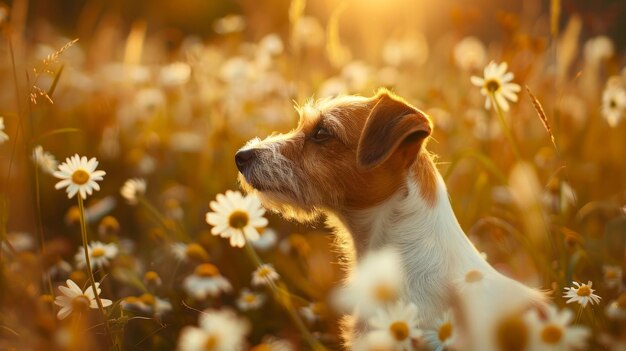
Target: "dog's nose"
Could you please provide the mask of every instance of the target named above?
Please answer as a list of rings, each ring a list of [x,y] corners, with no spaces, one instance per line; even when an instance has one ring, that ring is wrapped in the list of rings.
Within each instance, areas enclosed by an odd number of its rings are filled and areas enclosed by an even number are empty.
[[[246,150],[242,150],[238,151],[235,155],[235,160],[237,167],[242,173],[246,167],[256,158],[257,150],[255,149],[248,149]]]

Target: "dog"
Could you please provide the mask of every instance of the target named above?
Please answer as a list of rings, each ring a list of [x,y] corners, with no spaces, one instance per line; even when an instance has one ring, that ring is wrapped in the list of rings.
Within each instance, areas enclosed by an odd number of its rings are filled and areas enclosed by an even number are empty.
[[[470,320],[472,314],[488,308],[515,313],[533,305],[541,304],[544,298],[541,293],[503,275],[490,266],[469,240],[461,228],[452,209],[444,182],[426,146],[434,127],[427,115],[390,91],[381,88],[373,97],[348,96],[312,101],[297,109],[299,116],[298,126],[289,133],[272,135],[263,140],[256,138],[250,141],[235,154],[235,161],[240,173],[240,182],[245,191],[257,194],[264,205],[288,218],[303,222],[325,215],[329,226],[334,229],[349,265],[353,265],[368,253],[389,246],[398,251],[407,276],[403,299],[419,307],[421,324],[428,325],[452,306],[456,306],[455,315],[458,320]],[[489,350],[476,327],[466,322],[464,350]],[[483,287],[465,290],[459,284],[483,279]],[[504,294],[511,296],[498,307],[493,298]],[[468,303],[470,294],[480,295]],[[358,334],[360,330],[353,330],[348,334]]]

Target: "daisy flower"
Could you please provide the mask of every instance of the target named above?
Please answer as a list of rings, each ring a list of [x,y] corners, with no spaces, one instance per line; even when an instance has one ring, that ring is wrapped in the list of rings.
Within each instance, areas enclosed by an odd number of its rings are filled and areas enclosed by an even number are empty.
[[[407,304],[400,301],[383,309],[378,310],[376,316],[370,319],[369,323],[374,329],[386,332],[393,340],[393,349],[399,351],[408,351],[413,350],[413,342],[422,337],[422,331],[417,327],[418,323],[418,309],[413,303]]]
[[[615,80],[609,80],[606,87],[603,92],[602,99],[602,106],[601,111],[603,116],[611,127],[617,126],[623,117],[626,110],[626,89],[622,87],[620,82],[615,83]]]
[[[212,297],[217,297],[223,292],[230,292],[232,287],[228,280],[221,275],[220,272],[216,266],[208,263],[197,265],[193,274],[185,278],[183,282],[183,286],[187,294],[198,300],[205,299],[207,296]]]
[[[586,349],[586,341],[591,334],[590,330],[583,326],[570,325],[573,320],[573,313],[569,310],[565,309],[559,312],[555,306],[548,305],[541,317],[538,311],[534,309],[527,312],[524,317],[530,328],[531,333],[529,350],[544,351],[569,350],[581,350]]]
[[[58,166],[58,162],[53,155],[43,149],[43,147],[38,145],[34,148],[32,157],[34,162],[38,166],[46,173],[53,175],[56,170]]]
[[[105,216],[105,217],[101,219],[98,225],[98,232],[101,236],[105,236],[114,234],[118,232],[120,228],[120,224],[119,222],[115,217],[111,216]]]
[[[270,337],[264,337],[263,342],[251,348],[250,351],[293,351],[294,349],[293,345],[289,341],[269,336]]]
[[[54,176],[62,180],[55,185],[56,190],[66,187],[68,198],[71,198],[79,192],[83,200],[87,198],[87,194],[91,195],[94,190],[99,191],[100,187],[96,181],[101,181],[106,173],[101,170],[96,170],[98,163],[95,157],[88,160],[86,156],[80,157],[77,153],[74,156],[67,158],[65,162],[58,166],[58,170],[53,173]]]
[[[170,247],[172,253],[178,261],[185,262],[192,261],[205,262],[209,260],[209,255],[204,248],[200,245],[196,243],[185,244],[183,243],[173,243]]]
[[[0,117],[0,145],[9,139],[8,135],[4,132],[5,128],[4,121],[3,117]]]
[[[572,282],[576,287],[565,287],[565,294],[562,296],[565,298],[570,298],[565,302],[569,303],[574,302],[578,302],[584,308],[589,303],[592,305],[600,302],[601,297],[592,293],[596,290],[592,289],[592,282],[590,281],[586,284],[581,284],[577,282]]]
[[[121,303],[122,308],[126,310],[135,311],[144,313],[151,314],[157,317],[161,317],[165,313],[171,311],[172,307],[171,303],[169,301],[160,298],[148,293],[146,293],[138,297],[130,296],[124,299]]]
[[[202,351],[206,350],[225,351],[229,351],[242,350],[245,336],[249,331],[250,327],[247,321],[238,317],[231,310],[206,310],[199,316],[199,327],[187,326],[181,332],[178,342],[178,351]]]
[[[527,347],[531,343],[530,336],[530,327],[522,315],[516,313],[514,314],[505,315],[501,318],[498,318],[497,323],[493,324],[493,329],[489,328],[493,334],[486,338],[482,337],[481,339],[487,339],[486,346],[484,340],[479,340],[481,346],[473,349],[485,350],[483,349],[494,350],[534,350]]]
[[[269,285],[269,284],[274,282],[280,278],[279,274],[275,270],[271,264],[262,264],[253,272],[252,281],[253,286],[265,285]]]
[[[190,260],[194,260],[200,262],[205,262],[209,260],[209,255],[205,249],[199,244],[195,243],[191,243],[186,246],[185,253],[186,257]]]
[[[613,266],[605,265],[603,268],[604,281],[607,288],[621,288],[622,284],[623,271],[620,266]]]
[[[470,36],[463,39],[455,45],[453,54],[455,62],[459,68],[465,71],[470,71],[474,69],[478,69],[484,65],[487,56],[485,46],[477,37]]]
[[[263,217],[265,210],[261,205],[257,197],[250,195],[243,198],[242,193],[228,190],[225,194],[218,194],[215,201],[210,202],[210,206],[213,211],[206,214],[206,219],[207,223],[213,226],[211,233],[226,238],[230,238],[230,244],[234,247],[244,247],[246,240],[256,241],[259,237],[258,228],[264,228],[268,223],[267,219]]]
[[[593,64],[597,64],[599,61],[607,59],[613,56],[615,50],[614,45],[612,41],[609,37],[605,36],[596,36],[586,41],[583,50],[584,58],[586,62]]]
[[[134,296],[129,296],[125,298],[120,302],[122,309],[129,311],[133,311],[137,312],[148,313],[150,310],[148,306],[138,297]]]
[[[491,102],[490,95],[493,95],[495,101],[502,110],[507,111],[509,110],[509,104],[507,100],[514,102],[518,100],[516,93],[520,92],[521,88],[519,85],[511,82],[514,77],[513,73],[507,71],[507,63],[505,62],[500,63],[499,65],[492,61],[484,69],[484,77],[471,76],[471,82],[475,85],[481,88],[481,94],[487,98],[485,102],[485,108],[490,109],[491,107]]]
[[[252,292],[250,289],[244,288],[241,292],[239,297],[236,302],[238,308],[242,311],[254,310],[259,308],[265,300],[265,296],[263,294],[259,293]]]
[[[62,295],[57,296],[55,300],[55,304],[61,307],[61,308],[57,315],[58,319],[63,319],[72,313],[75,312],[79,313],[87,311],[89,308],[93,309],[97,309],[98,307],[95,295],[92,286],[90,286],[84,291],[72,280],[68,279],[66,282],[67,286],[60,286],[59,289],[61,291]],[[105,308],[113,303],[111,300],[99,298]],[[95,283],[96,289],[96,293],[99,295],[101,291],[98,282]]]
[[[615,320],[626,320],[626,293],[622,293],[616,300],[610,303],[605,312],[608,318]]]
[[[353,312],[357,311],[365,317],[371,317],[377,309],[381,308],[391,302],[394,302],[400,295],[403,282],[403,273],[399,255],[394,251],[389,249],[385,249],[380,251],[371,253],[364,257],[353,272],[347,285],[339,290],[334,297],[336,303],[340,308],[349,312]]]
[[[181,242],[178,242],[170,244],[169,248],[171,253],[176,259],[178,261],[182,262],[187,261],[187,253],[186,255],[187,248],[187,244]]]
[[[312,302],[305,306],[299,309],[300,313],[305,319],[308,323],[312,324],[324,317],[327,313],[327,306],[322,302]]]
[[[129,179],[125,182],[120,191],[122,197],[126,199],[130,205],[135,205],[138,201],[138,197],[143,196],[146,191],[146,181],[141,178],[132,178],[134,179]]]
[[[455,325],[451,311],[448,311],[440,318],[435,322],[436,330],[430,330],[424,331],[424,335],[425,339],[431,346],[434,351],[440,351],[444,350],[448,348],[454,344],[456,335],[455,330],[456,330]]]
[[[376,330],[368,333],[364,336],[356,340],[355,341],[352,348],[355,351],[390,351],[395,350],[394,345],[395,339],[388,332],[381,330]]]
[[[109,265],[109,261],[116,257],[119,251],[117,245],[113,243],[106,244],[99,241],[94,241],[88,245],[88,252],[90,260],[91,268],[101,268]],[[81,246],[75,256],[75,260],[78,268],[82,268],[86,266],[86,263],[84,253],[84,248],[85,247]]]
[[[277,235],[276,231],[270,228],[260,228],[262,229],[257,228],[259,233],[260,237],[259,239],[251,242],[252,246],[256,249],[262,251],[266,251],[272,248],[276,245],[277,241]]]
[[[526,348],[529,342],[529,328],[519,312],[528,309],[528,301],[539,301],[542,293],[528,289],[518,281],[498,276],[495,270],[484,262],[466,271],[453,280],[453,285],[457,295],[464,297],[459,302],[457,309],[463,316],[471,316],[468,323],[462,324],[462,334],[472,336],[461,341],[461,326],[458,320],[451,323],[453,328],[456,321],[457,328],[451,332],[455,339],[454,346],[462,345],[463,349],[482,350],[530,350]]]
[[[144,284],[149,285],[155,287],[161,286],[162,284],[162,280],[158,273],[154,271],[147,271],[144,275],[143,279],[144,283]]]

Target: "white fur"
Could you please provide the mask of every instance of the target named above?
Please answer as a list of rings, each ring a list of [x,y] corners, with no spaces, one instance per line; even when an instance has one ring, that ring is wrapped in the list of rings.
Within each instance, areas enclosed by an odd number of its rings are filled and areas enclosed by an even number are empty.
[[[435,207],[431,206],[424,200],[413,175],[407,177],[406,187],[400,190],[385,202],[365,210],[355,210],[339,214],[329,214],[329,225],[336,229],[341,241],[353,241],[356,259],[372,251],[386,247],[390,247],[400,253],[404,272],[406,272],[406,283],[402,299],[417,304],[423,328],[433,327],[433,323],[455,304],[454,299],[459,298],[456,302],[464,314],[480,312],[486,308],[498,312],[520,310],[542,299],[538,292],[504,276],[489,265],[469,240],[461,228],[453,212],[443,180],[437,171],[437,193]],[[472,270],[479,270],[484,276],[485,285],[479,285],[468,294],[463,289],[465,275]],[[475,299],[476,296],[496,296],[504,293],[507,298],[500,298],[501,307],[494,299]],[[476,341],[470,336],[465,336],[466,344],[462,349],[469,350],[468,344]],[[468,329],[466,333],[476,333]]]

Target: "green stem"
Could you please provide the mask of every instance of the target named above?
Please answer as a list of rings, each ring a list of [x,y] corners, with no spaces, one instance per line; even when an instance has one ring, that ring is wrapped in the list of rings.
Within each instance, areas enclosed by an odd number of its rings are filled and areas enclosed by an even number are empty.
[[[88,249],[88,242],[85,217],[83,200],[80,192],[77,196],[79,208],[80,218],[81,236],[83,244],[84,252],[86,263],[86,267],[98,308],[104,319],[104,323],[105,329],[111,345],[115,346],[116,344],[113,339],[109,326],[107,316],[104,310],[104,307],[101,300],[97,290],[95,279],[91,268],[90,259]]]
[[[516,143],[510,129],[508,127],[504,118],[502,110],[500,106],[497,102],[493,94],[494,93],[489,93],[489,97],[498,117],[506,137],[512,149],[517,161],[521,161],[522,158]]]
[[[34,168],[36,207],[36,215],[37,219],[36,224],[40,242],[40,248],[42,257],[46,251],[45,242],[41,212],[41,198],[40,191],[39,170],[38,161],[36,158]],[[51,282],[51,278],[48,272],[44,271],[43,265],[41,265],[41,269],[44,277],[45,282],[49,291],[50,295],[54,298],[54,290]]]
[[[284,306],[292,320],[307,342],[310,346],[312,350],[319,351],[326,350],[324,346],[317,341],[311,334],[295,310],[291,302],[291,295],[286,287],[279,287],[272,281],[267,280],[268,285],[271,289],[276,299]],[[250,243],[248,241],[245,246],[245,250],[250,258],[258,268],[264,264]]]

